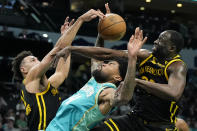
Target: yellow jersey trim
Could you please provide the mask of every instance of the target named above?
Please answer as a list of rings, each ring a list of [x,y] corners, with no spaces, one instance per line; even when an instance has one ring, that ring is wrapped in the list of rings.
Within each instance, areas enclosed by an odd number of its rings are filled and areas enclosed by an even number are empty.
[[[44,95],[41,95],[41,99],[43,104],[44,110],[44,121],[43,130],[45,130],[46,126],[46,107],[45,102],[43,96]]]
[[[171,123],[176,123],[176,116],[174,121],[173,119],[173,115],[174,116],[176,112],[179,107],[178,108],[177,104],[173,112],[172,111],[174,104],[176,104],[176,102],[174,101],[171,102],[170,111],[171,115],[170,116]]]
[[[167,72],[167,68],[174,62],[181,61],[184,63],[181,59],[173,59],[175,60],[171,60],[166,66],[164,70],[164,74],[167,80],[169,79]]]
[[[111,118],[109,119],[112,124],[113,124],[117,131],[119,131],[119,130],[118,126],[114,123],[112,119]]]
[[[103,122],[109,127],[111,131],[114,131],[110,124],[106,121]]]
[[[48,92],[48,91],[50,88],[50,82],[49,82],[46,90],[40,93],[34,93],[37,95],[43,95]]]
[[[41,130],[42,120],[42,111],[39,99],[39,97],[40,96],[36,95],[37,102],[39,110],[40,122],[39,120],[38,130]]]
[[[144,60],[140,63],[139,68],[141,66],[150,59],[153,55],[152,54],[149,56]]]

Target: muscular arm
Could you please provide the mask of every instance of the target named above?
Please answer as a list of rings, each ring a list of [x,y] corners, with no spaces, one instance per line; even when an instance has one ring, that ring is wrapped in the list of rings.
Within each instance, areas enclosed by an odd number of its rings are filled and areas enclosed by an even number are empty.
[[[135,80],[136,66],[137,57],[131,57],[133,58],[129,58],[128,64],[127,71],[123,84],[120,84],[120,85],[116,91],[114,95],[111,99],[110,103],[112,106],[116,106],[124,104],[127,104],[131,99],[133,95],[133,94],[136,84]]]
[[[61,32],[62,36],[58,41],[56,45],[57,47],[60,46],[60,48],[66,46],[70,46],[74,38],[80,27],[82,23],[80,19],[77,20],[74,24],[70,26],[70,23],[68,22],[68,18],[67,18],[64,24],[61,28]],[[49,80],[52,86],[57,88],[58,87],[60,86],[67,77],[69,72],[70,66],[70,55],[67,59],[61,58],[59,59],[56,69],[55,73],[49,78]],[[74,20],[70,21],[73,22],[73,21]]]
[[[70,59],[71,61],[70,54],[66,60],[64,58],[60,58],[57,65],[55,73],[49,78],[49,80],[52,86],[56,88],[58,88],[64,81],[67,77],[69,72],[70,66]]]
[[[97,60],[92,58],[91,61],[91,72],[92,72],[97,69],[97,67],[100,63],[102,61]],[[97,47],[104,47],[104,40],[98,35],[100,34],[98,34],[95,45]]]
[[[77,46],[76,46],[69,47],[69,50],[73,53],[79,54],[84,56],[87,57],[92,58],[103,61],[104,60],[112,60],[117,58],[121,58],[127,60],[128,60],[128,51],[116,50],[100,47],[93,47]],[[148,57],[151,53],[151,52],[145,49],[140,49],[137,55],[138,57],[138,59],[142,60]]]
[[[37,79],[35,78],[40,78],[42,75],[46,73],[46,72],[49,68],[56,53],[66,46],[70,44],[71,44],[71,43],[75,36],[78,30],[82,24],[84,22],[80,19],[78,19],[75,23],[75,24],[71,25],[73,26],[69,28],[68,31],[63,34],[58,40],[55,46],[43,59],[40,63],[41,64],[39,64],[33,68],[32,73],[31,73],[33,77],[33,78]],[[60,63],[64,63],[62,62],[64,61],[60,62],[59,66],[62,66],[65,65]],[[58,71],[60,71],[60,68],[58,68]],[[67,64],[69,61],[68,59]],[[67,69],[62,69],[65,70]]]
[[[146,42],[147,38],[147,37],[143,39],[143,31],[138,28],[136,28],[135,32],[135,36],[132,35],[132,36],[129,41],[128,46],[128,63],[127,72],[123,83],[121,83],[117,90],[110,89],[106,90],[109,92],[105,95],[104,96],[104,97],[107,102],[107,98],[109,100],[109,104],[105,106],[104,110],[105,109],[109,109],[112,107],[128,103],[131,99],[133,95],[134,89],[136,85],[135,76],[136,71],[137,55],[138,52],[144,43]],[[105,89],[103,92],[104,95],[105,91]],[[109,91],[110,90],[112,91]],[[102,96],[102,93],[101,94]]]
[[[76,34],[83,23],[83,20],[80,18],[78,18],[74,24],[64,33],[63,34],[58,40],[55,46],[56,47],[60,48],[61,49],[62,49],[67,46],[70,45],[71,45],[71,44],[74,39],[76,35]]]
[[[148,92],[153,94],[159,97],[164,99],[178,101],[182,94],[186,83],[186,76],[187,70],[185,64],[181,63],[183,62],[178,61],[171,64],[168,68],[168,69],[170,73],[169,80],[168,79],[168,84],[164,84],[154,83],[148,81],[137,79],[136,78],[137,85],[144,89]]]
[[[46,72],[49,68],[52,62],[54,57],[55,57],[56,51],[57,53],[60,49],[56,47],[54,47],[42,60],[39,64],[35,65],[28,73],[26,77],[26,81],[30,81],[29,80],[31,81],[35,79],[41,79],[41,78]]]
[[[52,58],[54,57],[54,53],[55,54],[63,48],[68,45],[70,45],[83,22],[85,21],[89,21],[97,17],[98,16],[102,18],[103,18],[104,14],[100,13],[99,12],[92,9],[90,10],[78,18],[76,22],[64,33],[63,34],[59,39],[56,44],[53,51],[53,57],[50,58]],[[44,59],[45,62],[41,61],[42,64],[40,64],[37,66],[35,67],[38,68],[34,70],[34,76],[36,76],[38,78],[44,74],[48,69],[51,63],[52,59],[49,59],[48,54]],[[68,75],[65,75],[69,72],[66,72],[66,74],[59,73],[61,72],[70,70],[69,69],[68,67],[62,68],[64,65],[64,63],[60,61],[60,63],[58,63],[58,68],[59,69],[55,70],[59,72],[56,78],[54,78],[54,76],[49,80],[53,81],[54,82],[55,80],[51,80],[52,79],[56,79],[57,81],[56,80],[55,84],[56,87],[60,85],[63,81],[62,81],[63,79],[59,79],[60,76],[64,78]],[[65,61],[66,63],[70,63],[70,57],[69,59]],[[61,74],[63,75],[60,75]]]

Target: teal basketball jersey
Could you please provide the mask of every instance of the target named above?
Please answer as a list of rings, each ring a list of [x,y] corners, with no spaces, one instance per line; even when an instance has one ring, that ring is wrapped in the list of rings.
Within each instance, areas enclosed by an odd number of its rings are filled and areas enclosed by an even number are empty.
[[[98,104],[98,97],[102,90],[106,88],[112,88],[116,89],[115,85],[111,83],[97,83],[95,79],[92,77],[80,90],[67,99],[63,101],[56,114],[55,118],[51,121],[46,130],[47,131],[87,131],[92,128],[100,121],[107,116],[110,112],[108,114],[104,115],[100,112]]]

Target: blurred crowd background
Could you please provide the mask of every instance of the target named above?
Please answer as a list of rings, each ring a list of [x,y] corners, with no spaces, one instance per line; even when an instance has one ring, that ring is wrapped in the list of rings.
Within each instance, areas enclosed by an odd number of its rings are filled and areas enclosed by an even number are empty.
[[[13,78],[13,74],[11,71],[11,63],[14,56],[22,50],[30,50],[41,60],[52,48],[60,34],[60,27],[64,22],[64,20],[68,15],[72,18],[76,18],[86,11],[92,8],[95,9],[100,8],[104,13],[104,3],[109,2],[112,12],[120,14],[125,20],[127,24],[127,32],[120,44],[111,46],[112,49],[122,50],[127,48],[127,44],[126,42],[134,31],[134,29],[138,26],[144,30],[144,34],[149,37],[147,44],[151,46],[154,41],[162,31],[169,29],[177,30],[182,34],[185,40],[185,44],[184,49],[191,50],[195,52],[193,61],[194,65],[188,69],[187,80],[187,84],[182,99],[182,109],[179,114],[179,117],[183,118],[190,126],[191,131],[197,131],[197,100],[196,96],[197,92],[197,20],[196,16],[197,12],[197,2],[193,0],[125,0],[77,0],[26,0],[0,0],[0,71],[0,131],[28,131],[25,115],[25,109],[20,100],[20,94],[21,82],[15,81]],[[71,67],[68,79],[62,84],[59,90],[63,100],[70,96],[82,87],[91,77],[90,70],[90,59],[77,55],[72,54],[72,58]],[[85,37],[95,39],[97,35],[97,27],[98,19],[97,19],[83,25],[77,34],[84,37],[78,37],[74,40],[72,45],[89,46],[94,46],[93,42],[88,41]],[[118,115],[126,113],[129,109],[128,105],[120,107],[113,115]],[[54,72],[54,69],[50,69],[47,73],[48,76]],[[54,37],[50,37],[49,33],[56,34]]]

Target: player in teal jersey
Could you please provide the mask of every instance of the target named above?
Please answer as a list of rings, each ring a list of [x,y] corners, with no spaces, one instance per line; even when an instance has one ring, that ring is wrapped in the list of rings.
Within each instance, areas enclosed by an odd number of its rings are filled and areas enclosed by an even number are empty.
[[[77,92],[69,98],[63,101],[54,119],[50,123],[46,130],[49,131],[86,131],[93,128],[95,125],[109,114],[115,106],[127,103],[132,97],[135,85],[136,85],[135,80],[135,74],[137,57],[137,53],[142,46],[145,42],[147,38],[143,39],[143,35],[142,31],[138,31],[140,32],[134,36],[132,35],[128,44],[128,67],[126,72],[122,71],[126,68],[121,68],[123,63],[119,60],[111,60],[102,62],[99,64],[94,60],[95,65],[98,65],[92,73],[93,77]],[[70,54],[68,48],[65,48],[57,54],[57,56],[66,58]],[[115,84],[120,83],[124,79],[124,82],[120,84],[117,90]],[[97,43],[101,40],[98,36]],[[124,78],[124,74],[126,74],[125,79]]]

